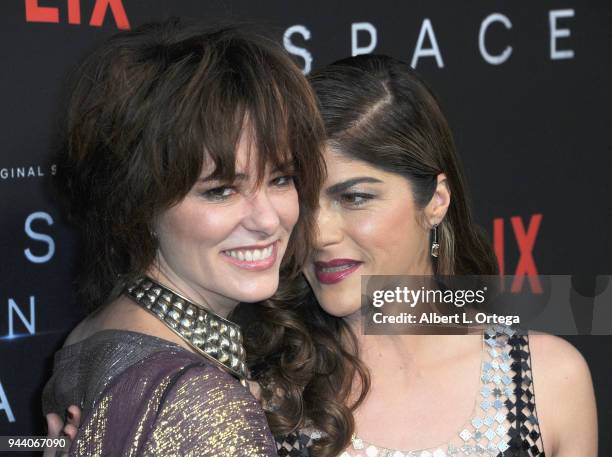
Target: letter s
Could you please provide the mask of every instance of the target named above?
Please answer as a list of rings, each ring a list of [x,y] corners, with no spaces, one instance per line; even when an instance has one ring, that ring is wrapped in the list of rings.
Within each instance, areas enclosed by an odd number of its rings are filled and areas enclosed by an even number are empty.
[[[53,239],[51,236],[33,231],[31,226],[33,221],[37,219],[42,219],[47,222],[48,225],[53,225],[54,222],[51,216],[45,212],[36,212],[31,214],[26,218],[25,225],[25,232],[31,239],[44,242],[48,245],[48,250],[46,254],[41,256],[34,255],[29,248],[24,250],[25,255],[28,260],[33,263],[46,263],[53,257],[55,250],[55,244]]]
[[[299,33],[305,40],[309,40],[311,36],[310,32],[304,25],[295,25],[288,28],[285,32],[283,38],[283,44],[285,48],[290,54],[302,57],[305,63],[302,72],[306,75],[310,73],[313,59],[311,53],[307,49],[296,46],[291,42],[291,36],[296,33]]]

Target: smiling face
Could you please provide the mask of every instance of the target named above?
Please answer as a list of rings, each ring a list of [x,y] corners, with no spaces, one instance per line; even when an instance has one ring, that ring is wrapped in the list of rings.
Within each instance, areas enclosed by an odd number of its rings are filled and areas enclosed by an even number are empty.
[[[206,304],[213,310],[222,315],[227,315],[238,302],[255,302],[271,297],[278,287],[280,265],[292,230],[298,219],[299,213],[298,196],[290,173],[267,169],[262,183],[257,186],[257,171],[252,157],[249,161],[249,147],[251,143],[249,135],[243,132],[238,143],[236,154],[236,182],[229,184],[208,178],[214,170],[212,162],[205,167],[199,179],[188,194],[177,204],[163,212],[157,219],[155,227],[159,245],[157,260],[151,274],[162,277],[186,296],[197,302]]]
[[[320,207],[318,215],[318,237],[312,257],[304,269],[305,275],[323,309],[334,316],[349,316],[359,310],[361,302],[361,275],[416,275],[431,274],[429,235],[430,228],[426,221],[437,223],[442,219],[448,205],[449,194],[445,194],[444,177],[440,174],[438,187],[431,204],[424,209],[418,209],[414,203],[410,183],[400,175],[383,171],[364,162],[347,157],[327,147],[325,155],[328,174],[320,198]]]

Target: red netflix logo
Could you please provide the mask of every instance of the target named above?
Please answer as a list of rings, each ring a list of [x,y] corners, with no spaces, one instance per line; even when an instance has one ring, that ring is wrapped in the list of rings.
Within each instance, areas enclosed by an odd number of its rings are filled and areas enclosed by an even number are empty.
[[[121,0],[95,0],[95,4],[88,25],[100,27],[103,23],[107,12],[109,8],[116,24],[119,29],[129,29],[130,26],[128,18]],[[25,0],[25,10],[26,22],[60,23],[60,16],[59,7],[39,6],[39,0]],[[68,24],[81,24],[81,5],[80,0],[64,0],[67,2],[68,16]]]
[[[514,274],[514,278],[511,288],[511,292],[519,292],[522,288],[525,277],[528,278],[531,288],[534,293],[542,293],[542,287],[539,280],[537,270],[533,256],[533,252],[536,239],[542,218],[542,214],[533,214],[530,219],[526,229],[521,216],[515,216],[510,218],[511,223],[514,235],[519,249],[520,255]],[[504,218],[496,218],[493,222],[493,237],[495,253],[498,259],[500,274],[505,276],[505,262],[504,256],[505,252],[504,233]]]

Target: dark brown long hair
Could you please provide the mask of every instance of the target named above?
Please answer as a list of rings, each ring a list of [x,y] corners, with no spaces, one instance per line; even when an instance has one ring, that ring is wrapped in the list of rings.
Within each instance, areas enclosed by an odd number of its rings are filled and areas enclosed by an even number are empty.
[[[70,213],[81,234],[80,301],[97,308],[119,296],[126,281],[145,272],[153,260],[158,245],[151,231],[155,216],[183,198],[198,179],[205,161],[214,161],[216,177],[233,181],[236,144],[247,119],[255,134],[258,171],[262,178],[266,165],[284,165],[289,158],[293,166],[301,212],[283,261],[279,291],[269,300],[245,307],[259,316],[244,333],[249,363],[283,395],[277,409],[266,413],[273,433],[283,435],[316,417],[316,426],[325,431],[332,442],[346,434],[352,420],[351,410],[317,383],[330,381],[346,391],[351,385],[352,376],[345,378],[346,369],[337,367],[338,354],[346,366],[360,366],[351,349],[345,349],[328,329],[338,323],[317,313],[310,320],[294,304],[302,295],[300,270],[311,247],[315,213],[325,168],[320,150],[325,136],[315,96],[303,75],[278,44],[243,26],[209,29],[174,18],[158,23],[151,23],[114,36],[86,59],[76,75],[67,117],[67,138],[59,162],[58,181],[70,204]]]
[[[439,259],[434,265],[435,273],[441,275],[494,275],[498,270],[495,255],[484,234],[473,222],[463,170],[458,158],[449,126],[436,97],[427,85],[409,65],[391,57],[380,55],[363,55],[338,61],[313,74],[310,81],[318,97],[320,110],[325,124],[328,145],[347,157],[363,161],[383,170],[403,176],[410,182],[417,208],[423,208],[432,198],[436,187],[438,174],[445,173],[451,195],[451,201],[446,217],[438,226],[440,245]]]
[[[79,292],[81,301],[91,307],[97,307],[118,297],[127,281],[144,273],[154,260],[157,244],[152,232],[153,221],[157,214],[183,199],[198,179],[205,161],[213,161],[216,167],[214,175],[229,182],[234,179],[236,145],[247,120],[255,135],[256,159],[260,181],[267,165],[277,166],[292,162],[299,197],[300,215],[289,243],[282,267],[285,276],[298,273],[311,244],[313,218],[324,170],[320,147],[323,137],[323,129],[313,93],[304,76],[279,45],[250,27],[227,26],[213,29],[194,22],[171,18],[162,22],[151,23],[114,35],[84,61],[76,74],[69,103],[65,146],[58,160],[58,183],[69,201],[70,213],[81,234]]]
[[[449,127],[436,98],[419,76],[405,63],[386,56],[368,55],[344,59],[315,72],[309,79],[317,95],[326,131],[327,144],[348,158],[363,161],[383,170],[401,175],[411,183],[416,206],[421,209],[430,201],[435,191],[438,173],[446,173],[452,201],[446,216],[439,226],[440,249],[438,262],[433,265],[435,273],[441,275],[497,274],[497,263],[492,248],[483,234],[473,223],[463,174]],[[331,316],[323,311],[302,276],[293,282],[294,294],[289,299],[301,321],[306,324],[315,345],[314,362],[309,364],[312,374],[303,390],[303,413],[315,427],[325,432],[324,437],[315,443],[310,455],[320,457],[336,456],[349,444],[354,428],[352,412],[364,399],[369,388],[368,371],[358,357],[359,349],[354,335],[343,319]]]

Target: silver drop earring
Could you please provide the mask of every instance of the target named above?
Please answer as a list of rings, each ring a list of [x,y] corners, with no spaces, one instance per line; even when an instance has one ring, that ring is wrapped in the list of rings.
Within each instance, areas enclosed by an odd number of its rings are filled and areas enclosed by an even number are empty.
[[[438,242],[438,235],[437,224],[434,224],[432,228],[433,232],[433,239],[431,247],[431,256],[435,258],[439,258],[439,250],[440,246]]]

